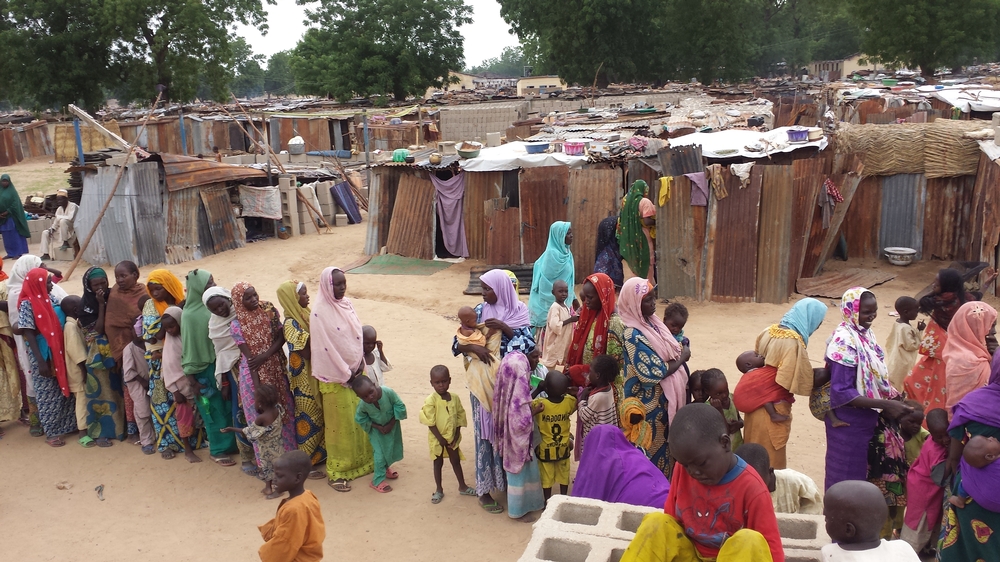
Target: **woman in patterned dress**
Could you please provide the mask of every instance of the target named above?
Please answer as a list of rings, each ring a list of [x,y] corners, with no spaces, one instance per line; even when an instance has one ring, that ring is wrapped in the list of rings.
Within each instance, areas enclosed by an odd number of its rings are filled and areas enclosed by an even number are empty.
[[[161,317],[169,306],[183,306],[184,298],[184,290],[179,279],[170,270],[158,269],[149,273],[146,287],[151,298],[144,305],[142,317],[143,340],[147,343],[145,356],[149,367],[150,402],[152,410],[152,417],[156,438],[155,445],[164,460],[173,459],[182,449],[180,442],[180,434],[175,415],[175,407],[171,393],[167,391],[161,372],[163,341],[165,334],[161,328]]]

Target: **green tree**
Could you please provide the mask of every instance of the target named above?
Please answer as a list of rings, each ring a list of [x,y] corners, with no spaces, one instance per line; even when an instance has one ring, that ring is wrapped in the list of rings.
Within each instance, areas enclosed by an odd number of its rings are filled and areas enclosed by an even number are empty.
[[[103,33],[115,38],[111,51],[120,79],[126,84],[123,93],[126,100],[150,99],[155,96],[157,85],[164,85],[164,98],[177,101],[187,101],[194,98],[198,90],[200,76],[204,76],[212,97],[221,101],[228,97],[228,84],[233,77],[234,45],[235,35],[231,30],[236,23],[253,26],[263,33],[267,31],[263,1],[273,5],[275,0],[204,0],[196,2],[185,0],[103,0]]]
[[[784,63],[788,72],[795,74],[797,70],[816,60],[842,59],[858,53],[860,49],[860,31],[848,14],[846,0],[766,0],[763,10],[762,50],[756,65],[758,75],[766,76],[777,70],[778,63]]]
[[[919,67],[923,75],[931,77],[936,69],[957,66],[970,61],[973,57],[994,52],[1000,23],[1000,0],[965,0],[957,4],[946,0],[849,0],[851,15],[862,29],[861,48],[869,59],[891,67],[906,66],[914,69]]]
[[[470,22],[471,9],[461,0],[321,0],[318,7],[307,12],[308,20],[317,27],[309,28],[296,48],[291,64],[298,93],[328,95],[344,102],[355,96],[384,95],[401,101],[410,95],[422,95],[428,87],[441,87],[450,70],[464,68],[463,39],[457,28]],[[298,0],[302,4],[309,5],[312,0]]]
[[[534,66],[525,59],[523,50],[519,47],[505,47],[499,57],[495,57],[485,60],[480,64],[471,68],[467,69],[466,73],[475,74],[491,73],[510,78],[521,77],[525,66]]]
[[[99,25],[101,3],[97,0],[85,0],[69,3],[58,0],[0,0],[0,42],[4,47],[0,61],[0,98],[6,98],[15,104],[35,108],[62,107],[69,103],[75,103],[89,109],[98,109],[104,100],[102,82],[109,71],[111,39],[94,31]]]
[[[662,54],[672,40],[660,33],[664,28],[662,19],[665,0],[498,0],[501,6],[501,15],[522,42],[534,44],[542,58],[568,83],[591,84],[597,75],[600,86],[609,82],[650,79],[662,65]]]
[[[271,95],[286,96],[295,92],[295,81],[291,67],[292,51],[281,51],[272,55],[267,63],[267,68],[264,74],[264,91]]]
[[[232,69],[234,76],[230,85],[231,91],[239,97],[251,97],[260,96],[264,92],[265,72],[261,65],[264,60],[264,55],[254,54],[251,48],[241,36],[232,42],[233,52],[233,60]]]

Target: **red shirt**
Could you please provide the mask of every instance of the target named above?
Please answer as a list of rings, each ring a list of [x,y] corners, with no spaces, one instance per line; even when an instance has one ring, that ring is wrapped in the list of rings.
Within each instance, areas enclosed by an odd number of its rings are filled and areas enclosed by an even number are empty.
[[[715,558],[725,541],[739,530],[746,528],[754,530],[762,534],[768,543],[774,562],[784,562],[784,553],[775,514],[767,487],[754,470],[747,470],[748,465],[737,456],[737,464],[715,486],[707,486],[690,477],[685,468],[679,464],[675,465],[671,484],[664,508],[665,513],[674,517],[682,526],[702,557]]]

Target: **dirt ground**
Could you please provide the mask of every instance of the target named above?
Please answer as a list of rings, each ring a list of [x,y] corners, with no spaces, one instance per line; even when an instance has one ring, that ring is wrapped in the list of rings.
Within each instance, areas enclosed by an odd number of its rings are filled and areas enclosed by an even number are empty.
[[[2,424],[7,434],[0,442],[0,472],[6,481],[0,493],[0,519],[6,560],[135,560],[177,562],[191,560],[254,560],[261,541],[256,526],[272,517],[279,502],[262,499],[259,481],[242,475],[238,468],[222,468],[210,462],[206,450],[199,453],[204,462],[190,465],[180,456],[171,461],[141,454],[138,447],[119,442],[109,449],[82,449],[73,438],[61,449],[50,448],[14,421]],[[474,498],[459,497],[454,476],[445,470],[445,500],[432,506],[433,476],[427,448],[427,430],[417,422],[418,409],[431,390],[428,380],[429,367],[441,363],[452,369],[452,389],[469,405],[460,361],[449,352],[459,306],[475,304],[480,299],[462,295],[474,262],[467,261],[429,276],[348,275],[348,291],[363,322],[376,327],[394,366],[386,381],[407,403],[410,418],[402,424],[406,458],[396,466],[400,474],[391,494],[376,494],[362,478],[348,494],[334,492],[319,480],[306,483],[319,497],[327,524],[326,558],[437,561],[447,553],[463,553],[460,558],[503,561],[517,560],[530,536],[530,525],[482,512]],[[168,268],[181,276],[193,268],[210,269],[219,285],[229,286],[244,279],[253,283],[262,297],[276,302],[275,289],[286,279],[305,281],[313,295],[323,266],[348,264],[362,256],[365,224],[335,228],[336,233],[254,243],[237,250]],[[739,374],[733,366],[736,355],[753,347],[757,333],[780,318],[790,305],[696,303],[684,301],[691,311],[686,331],[692,342],[692,368],[720,367],[728,374],[732,388]],[[824,426],[810,415],[806,399],[796,401],[788,456],[790,467],[806,473],[822,485],[825,448]],[[832,263],[828,268],[859,267],[891,268],[899,277],[873,290],[880,302],[880,315],[874,326],[883,343],[894,320],[888,314],[897,295],[916,293],[930,282],[942,262],[924,262],[905,268],[853,261]],[[824,342],[840,320],[838,308],[831,308],[826,320],[808,345],[814,364],[821,365]],[[62,285],[71,293],[80,294],[83,265]],[[464,453],[472,457],[472,427],[465,432]],[[32,189],[20,169],[14,181],[21,189]],[[466,460],[465,473],[470,482],[474,477],[474,465]],[[105,501],[99,501],[94,487],[103,484]],[[56,488],[64,480],[73,485],[68,491]],[[153,267],[143,267],[143,278]]]
[[[14,166],[6,167],[0,167],[0,175],[9,174],[23,201],[25,196],[39,192],[43,195],[54,194],[56,190],[68,188],[67,180],[69,176],[65,172],[70,165],[69,163],[54,162],[51,155],[29,159],[21,162]]]

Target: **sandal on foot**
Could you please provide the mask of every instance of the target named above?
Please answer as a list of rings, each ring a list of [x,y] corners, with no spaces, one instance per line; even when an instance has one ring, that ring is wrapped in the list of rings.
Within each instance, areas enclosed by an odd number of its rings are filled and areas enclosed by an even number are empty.
[[[341,492],[347,492],[351,491],[351,487],[346,479],[336,479],[328,482],[328,485],[336,491]]]
[[[54,448],[62,447],[66,444],[62,439],[58,437],[54,437],[46,440],[46,444]]]
[[[106,438],[101,438],[95,441],[98,447],[104,448],[108,448],[113,446],[113,442]]]
[[[154,454],[155,450],[154,446],[152,445],[141,446],[142,453],[146,455],[150,455]]]
[[[491,514],[499,514],[503,512],[503,509],[495,500],[487,504],[480,503],[481,507],[486,511]]]
[[[459,492],[461,496],[477,496],[476,488],[472,487],[467,487],[463,490],[459,490],[461,491]]]
[[[217,464],[221,466],[228,467],[234,466],[236,463],[233,459],[227,456],[220,457],[210,456],[210,459]]]
[[[327,474],[323,471],[317,470],[311,470],[307,478],[313,480],[317,480],[326,478]]]
[[[380,493],[388,493],[392,491],[392,488],[384,481],[377,486],[372,483],[369,484],[369,487],[376,491]]]
[[[174,458],[175,458],[176,454],[173,450],[168,448],[161,452],[161,457],[165,460],[170,460]]]
[[[32,437],[40,437],[44,436],[44,429],[40,426],[31,426],[29,432]]]
[[[90,437],[86,435],[78,440],[78,441],[81,446],[85,448],[91,448],[96,446],[95,440]]]
[[[242,465],[241,468],[242,472],[247,475],[253,477],[257,477],[259,473],[259,469],[255,466],[251,465]]]
[[[432,495],[431,500],[432,504],[438,504],[442,501],[444,496],[443,492],[441,492],[435,491]]]
[[[398,472],[393,470],[389,467],[386,471],[386,478],[392,480],[397,479],[398,477]]]

